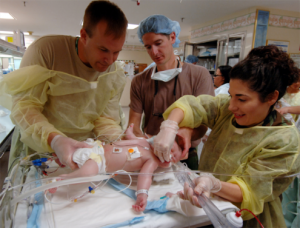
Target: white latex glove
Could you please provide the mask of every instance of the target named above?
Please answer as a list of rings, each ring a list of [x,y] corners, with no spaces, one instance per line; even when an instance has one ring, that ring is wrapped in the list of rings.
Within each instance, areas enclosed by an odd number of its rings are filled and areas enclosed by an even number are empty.
[[[51,145],[51,147],[55,152],[61,164],[69,166],[72,170],[78,168],[77,164],[73,162],[73,155],[75,151],[79,148],[91,148],[94,146],[91,146],[84,142],[80,142],[70,138],[61,135],[57,135],[52,139],[50,147]]]
[[[216,178],[212,175],[211,174],[201,173],[199,177],[194,180],[196,186],[194,190],[197,195],[199,195],[203,193],[208,197],[210,196],[210,193],[215,193],[220,191],[222,187],[220,180]]]
[[[194,182],[196,186],[194,190],[186,183],[185,182],[184,191],[182,192],[178,192],[179,197],[185,200],[189,200],[192,204],[198,207],[201,207],[195,194],[197,195],[204,194],[208,197],[210,196],[210,193],[215,193],[220,191],[222,187],[221,181],[210,174],[201,173],[200,177],[194,178]]]
[[[154,139],[154,154],[159,158],[161,162],[170,161],[170,152],[172,147],[175,140],[175,138],[179,128],[177,122],[170,120],[166,120],[164,121],[163,121],[160,127],[160,131],[156,137]]]

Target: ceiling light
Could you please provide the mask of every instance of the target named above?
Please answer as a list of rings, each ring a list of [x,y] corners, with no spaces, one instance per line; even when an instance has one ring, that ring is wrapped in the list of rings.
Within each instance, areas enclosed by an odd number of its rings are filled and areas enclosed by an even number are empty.
[[[134,24],[128,24],[127,29],[134,29],[138,27],[140,25]]]
[[[0,19],[15,19],[8,13],[4,12],[0,12]]]
[[[27,32],[23,32],[24,35],[31,35]]]
[[[0,31],[0,34],[14,34],[14,32],[12,31]]]
[[[13,57],[12,55],[0,54],[0,58],[1,57],[5,58],[6,57],[10,58]]]

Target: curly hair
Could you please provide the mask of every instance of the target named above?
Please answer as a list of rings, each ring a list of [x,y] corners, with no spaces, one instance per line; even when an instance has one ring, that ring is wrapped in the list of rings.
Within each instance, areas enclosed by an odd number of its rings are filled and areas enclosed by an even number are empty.
[[[279,49],[273,45],[263,46],[252,49],[245,59],[240,62],[234,66],[230,72],[230,79],[239,79],[243,81],[248,83],[250,89],[254,91],[258,92],[261,101],[264,102],[268,100],[269,96],[273,94],[277,90],[279,93],[278,100],[284,95],[288,86],[299,80],[299,74],[294,62],[289,56],[288,54]]]

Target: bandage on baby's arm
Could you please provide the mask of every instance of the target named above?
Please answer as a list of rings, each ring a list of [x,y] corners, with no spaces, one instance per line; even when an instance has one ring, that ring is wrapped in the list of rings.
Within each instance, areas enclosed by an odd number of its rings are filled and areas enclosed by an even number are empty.
[[[154,138],[157,136],[153,136],[150,138],[145,140],[147,141],[147,142],[153,146],[154,142]]]

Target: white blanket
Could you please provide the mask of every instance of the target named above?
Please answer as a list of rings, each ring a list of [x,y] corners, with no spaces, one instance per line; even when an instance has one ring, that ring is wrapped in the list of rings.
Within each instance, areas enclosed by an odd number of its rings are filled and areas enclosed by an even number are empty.
[[[70,199],[83,193],[87,190],[91,183],[83,183],[79,184],[59,187],[56,193],[53,194],[52,203],[45,201],[45,206],[40,217],[41,221],[41,228],[55,227],[60,228],[66,227],[79,228],[83,227],[96,228],[123,222],[138,216],[145,216],[144,222],[129,226],[142,228],[155,227],[191,227],[197,224],[198,226],[210,224],[208,217],[205,214],[204,210],[193,206],[188,202],[180,199],[175,195],[168,200],[167,209],[176,211],[178,212],[169,212],[164,214],[160,214],[153,211],[146,213],[137,213],[132,210],[132,205],[136,202],[124,194],[117,191],[108,185],[96,190],[94,194],[89,194],[82,198],[75,203],[70,201]],[[182,187],[176,179],[172,177],[173,181],[168,184],[160,184],[152,185],[149,191],[148,201],[158,200],[168,192],[176,193],[177,191],[182,190]],[[214,198],[213,201],[219,209],[225,213],[236,210],[235,206],[228,202],[223,201],[218,198]],[[21,203],[17,211],[18,216],[17,221],[18,227],[26,227],[26,219],[27,211]],[[51,174],[54,176],[61,174],[61,170]],[[63,172],[68,171],[65,168]],[[134,189],[135,185],[130,187]]]

